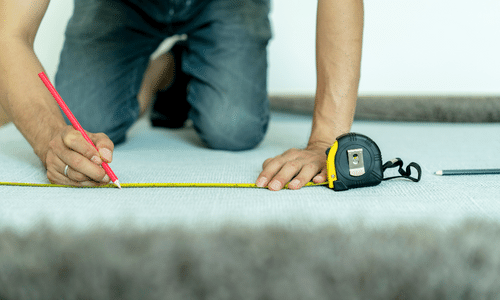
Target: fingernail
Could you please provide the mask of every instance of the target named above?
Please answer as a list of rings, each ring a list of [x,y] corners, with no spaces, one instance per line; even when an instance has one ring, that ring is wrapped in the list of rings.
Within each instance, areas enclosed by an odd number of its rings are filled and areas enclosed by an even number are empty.
[[[109,183],[110,181],[110,179],[108,175],[104,175],[106,176],[102,179],[102,182]]]
[[[106,162],[110,162],[112,159],[112,154],[110,150],[106,148],[101,148],[99,151],[99,152],[101,156]]]
[[[97,156],[93,156],[91,159],[92,162],[98,165],[101,165],[102,164],[102,160]]]
[[[293,179],[289,184],[288,187],[291,189],[297,189],[300,183],[301,182],[297,179]]]
[[[276,191],[281,189],[282,185],[281,184],[278,180],[275,180],[273,181],[269,184],[269,188]]]
[[[314,177],[313,180],[314,183],[321,183],[326,181],[324,177],[320,175],[318,175]]]
[[[268,182],[268,179],[265,177],[260,177],[257,182],[256,185],[259,187],[265,187]]]

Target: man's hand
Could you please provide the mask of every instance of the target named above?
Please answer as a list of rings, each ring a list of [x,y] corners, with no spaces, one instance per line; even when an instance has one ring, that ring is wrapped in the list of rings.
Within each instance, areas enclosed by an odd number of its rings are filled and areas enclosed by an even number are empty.
[[[266,186],[271,190],[276,191],[282,189],[289,181],[288,188],[293,189],[299,189],[312,180],[313,182],[318,183],[325,182],[327,178],[326,161],[326,157],[325,150],[332,145],[324,144],[316,144],[310,145],[305,149],[291,149],[276,157],[267,159],[263,164],[263,170],[260,174],[256,182],[257,186],[262,187]]]
[[[263,165],[263,169],[256,182],[257,186],[262,187],[268,186],[269,190],[280,190],[288,181],[290,189],[299,189],[312,179],[316,183],[327,181],[326,162],[325,150],[332,145],[338,135],[349,132],[353,121],[359,85],[363,27],[363,0],[318,0],[316,40],[317,84],[312,128],[307,149],[302,150],[291,149],[276,157],[266,160]]]
[[[49,147],[46,156],[45,165],[47,169],[47,177],[51,183],[76,186],[95,186],[108,184],[110,179],[101,166],[102,161],[111,162],[114,148],[114,144],[105,134],[101,133],[94,134],[87,132],[88,135],[99,150],[98,151],[90,144],[85,140],[81,133],[76,130],[71,126],[66,126],[60,133],[56,134],[54,138],[49,143]],[[65,169],[67,165],[69,166],[65,175]]]

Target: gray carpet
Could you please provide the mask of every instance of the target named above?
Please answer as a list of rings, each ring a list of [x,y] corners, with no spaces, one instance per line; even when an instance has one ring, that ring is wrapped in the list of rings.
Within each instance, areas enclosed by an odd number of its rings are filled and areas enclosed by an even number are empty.
[[[132,297],[146,299],[331,299],[340,294],[340,299],[492,299],[500,297],[497,286],[499,257],[496,250],[500,216],[500,176],[439,177],[432,174],[437,170],[451,168],[498,168],[500,160],[495,149],[500,149],[499,123],[443,123],[368,121],[356,120],[352,130],[369,136],[379,145],[384,161],[397,156],[407,163],[415,161],[422,165],[423,175],[420,183],[403,180],[388,181],[374,187],[335,192],[325,187],[310,187],[295,191],[272,192],[265,189],[237,189],[205,188],[96,189],[38,188],[0,186],[0,299],[103,299]],[[177,130],[152,129],[144,119],[133,127],[125,144],[118,146],[111,166],[122,182],[254,182],[265,159],[292,147],[304,147],[311,125],[311,118],[305,115],[273,113],[267,137],[255,150],[235,153],[209,150],[203,147],[192,128]],[[47,183],[43,168],[24,139],[11,124],[0,129],[0,181]]]
[[[81,234],[70,231],[57,232],[43,227],[29,234],[20,236],[10,231],[0,232],[0,299],[93,299],[97,300],[120,299],[200,299],[229,300],[237,299],[254,300],[268,299],[291,300],[312,299],[316,300],[343,299],[423,299],[427,300],[460,299],[497,299],[500,295],[500,256],[498,252],[500,237],[500,225],[484,222],[472,222],[444,231],[427,226],[387,228],[379,230],[360,225],[350,230],[333,226],[325,226],[314,231],[285,229],[281,227],[254,228],[230,226],[209,233],[179,229],[139,231],[125,227],[119,231],[102,228]]]
[[[500,96],[434,96],[430,95],[428,96],[361,96],[358,98],[355,118],[359,120],[402,121],[441,122],[471,122],[475,123],[494,122],[500,122]],[[277,110],[286,112],[311,114],[314,107],[314,96],[275,96],[270,99],[272,107]]]

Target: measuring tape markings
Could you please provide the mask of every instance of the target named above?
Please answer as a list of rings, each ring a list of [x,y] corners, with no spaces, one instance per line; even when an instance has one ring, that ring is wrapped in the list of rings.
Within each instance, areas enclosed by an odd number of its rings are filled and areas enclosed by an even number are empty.
[[[257,186],[256,184],[244,183],[125,183],[121,184],[121,188],[142,188],[181,187],[201,187],[228,188],[262,188]],[[51,184],[29,183],[7,182],[0,182],[0,186],[9,186],[32,187],[48,187],[71,188],[116,188],[115,184],[110,184],[99,186],[75,186],[65,185]],[[305,185],[305,187],[312,186],[320,186],[327,185],[329,182],[317,183],[310,182]],[[283,188],[288,189],[288,184]]]

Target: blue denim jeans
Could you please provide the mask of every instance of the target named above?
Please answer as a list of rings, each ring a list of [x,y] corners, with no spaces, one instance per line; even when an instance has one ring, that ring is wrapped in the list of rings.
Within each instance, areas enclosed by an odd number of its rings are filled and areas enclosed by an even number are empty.
[[[187,34],[186,50],[182,55],[182,71],[192,78],[189,83],[187,100],[191,106],[189,117],[202,140],[211,148],[229,150],[243,150],[255,147],[264,137],[269,119],[269,111],[267,93],[267,45],[271,35],[270,23],[268,18],[270,5],[268,0],[75,0],[74,13],[68,24],[56,79],[57,89],[83,127],[90,132],[105,132],[115,144],[125,141],[126,132],[139,116],[137,96],[150,55],[165,38],[178,34]]]

